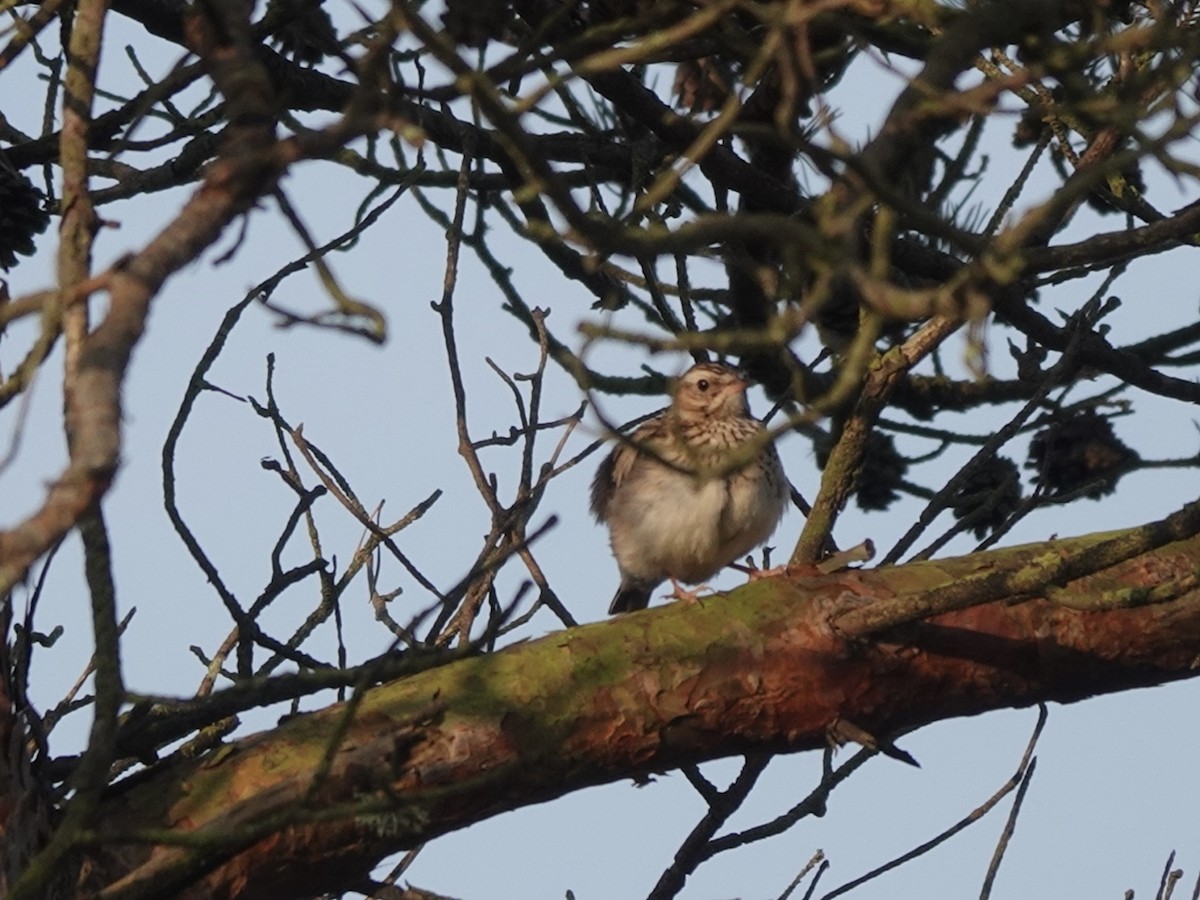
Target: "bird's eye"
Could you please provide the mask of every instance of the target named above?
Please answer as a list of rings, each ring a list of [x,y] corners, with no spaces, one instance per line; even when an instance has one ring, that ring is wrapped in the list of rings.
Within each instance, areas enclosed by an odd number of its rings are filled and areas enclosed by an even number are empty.
[[[702,379],[697,382],[697,387],[701,392],[705,392],[709,389],[710,385],[709,381],[706,379]]]

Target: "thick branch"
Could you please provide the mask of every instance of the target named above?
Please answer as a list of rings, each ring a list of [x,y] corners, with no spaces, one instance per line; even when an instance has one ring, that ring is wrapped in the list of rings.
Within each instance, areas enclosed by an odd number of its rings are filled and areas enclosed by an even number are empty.
[[[561,633],[484,656],[469,658],[366,692],[359,703],[294,718],[199,760],[179,761],[146,774],[109,799],[90,868],[103,897],[271,897],[324,891],[387,854],[492,815],[589,786],[732,754],[815,749],[825,744],[827,727],[840,718],[880,736],[945,718],[1050,700],[1065,701],[1191,676],[1200,644],[1200,591],[1195,588],[1200,539],[1179,542],[1049,592],[1053,597],[1010,598],[898,628],[876,642],[847,640],[829,622],[850,608],[938,589],[979,573],[1024,567],[1046,553],[1081,554],[1113,535],[1099,535],[901,567],[762,581],[699,605],[681,603]],[[114,844],[119,835],[141,842]]]

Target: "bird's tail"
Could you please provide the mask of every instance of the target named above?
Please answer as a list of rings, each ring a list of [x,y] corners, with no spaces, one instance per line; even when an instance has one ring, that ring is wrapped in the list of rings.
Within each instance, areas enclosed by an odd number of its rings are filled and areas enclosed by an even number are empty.
[[[648,585],[641,583],[622,581],[610,605],[609,610],[610,615],[644,609],[649,605],[651,593],[655,585]]]

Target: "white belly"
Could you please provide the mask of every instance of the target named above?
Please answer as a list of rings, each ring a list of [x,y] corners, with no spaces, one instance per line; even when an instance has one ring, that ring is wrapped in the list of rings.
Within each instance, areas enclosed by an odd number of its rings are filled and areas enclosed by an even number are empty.
[[[782,505],[764,501],[757,488],[745,477],[696,481],[693,477],[655,466],[633,491],[622,492],[623,499],[637,498],[636,507],[629,505],[616,516],[629,527],[617,529],[613,535],[613,550],[624,571],[647,580],[671,577],[691,584],[703,581],[768,538],[782,512]]]

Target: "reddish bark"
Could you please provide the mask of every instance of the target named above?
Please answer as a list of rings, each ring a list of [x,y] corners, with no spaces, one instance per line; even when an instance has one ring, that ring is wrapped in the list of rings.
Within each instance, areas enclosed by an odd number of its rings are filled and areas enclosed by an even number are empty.
[[[103,896],[269,897],[328,889],[390,852],[507,810],[589,786],[731,754],[762,750],[789,752],[823,747],[829,725],[840,717],[880,736],[940,719],[1051,700],[1061,702],[1191,676],[1200,648],[1200,593],[1195,587],[1200,538],[1177,543],[1052,592],[1055,599],[1015,598],[946,614],[866,640],[846,639],[829,625],[838,613],[865,603],[925,591],[984,570],[1023,565],[1051,545],[1030,546],[935,563],[760,582],[698,605],[680,603],[552,635],[493,654],[467,659],[368,691],[332,755],[328,773],[316,788],[312,780],[347,708],[339,706],[297,718],[196,761],[181,761],[149,774],[109,800],[100,834],[108,838],[141,826],[212,835],[205,849],[109,843],[95,851],[92,886],[109,883]],[[1104,610],[1128,588],[1168,590],[1173,584],[1175,600]],[[1096,540],[1056,542],[1062,552],[1081,550]]]

